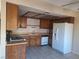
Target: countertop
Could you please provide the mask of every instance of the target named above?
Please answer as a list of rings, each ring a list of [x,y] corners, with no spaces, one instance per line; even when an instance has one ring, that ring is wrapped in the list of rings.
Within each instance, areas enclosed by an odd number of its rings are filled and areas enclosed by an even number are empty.
[[[6,46],[18,45],[27,44],[29,43],[26,41],[17,41],[15,42],[7,42],[7,45]]]
[[[39,33],[41,34],[37,33],[39,34],[29,34],[31,35],[25,34],[16,34],[23,38],[29,39],[30,37],[35,36],[40,36],[38,35],[42,36],[46,36],[50,34],[46,33]],[[28,42],[26,41],[15,41],[13,42],[7,42],[7,45],[6,46],[19,45],[24,44],[28,44]],[[15,36],[17,35],[15,34],[14,34]]]
[[[44,35],[49,35],[49,33],[28,33],[26,34],[12,34],[14,35],[25,36],[29,37],[27,36],[33,36]]]

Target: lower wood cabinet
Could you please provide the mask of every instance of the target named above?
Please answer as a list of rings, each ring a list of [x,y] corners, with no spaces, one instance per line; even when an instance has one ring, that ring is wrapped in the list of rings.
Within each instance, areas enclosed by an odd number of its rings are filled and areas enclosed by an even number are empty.
[[[30,43],[29,41],[30,47],[39,46],[40,46],[40,36],[32,36],[30,39]]]
[[[16,45],[8,46],[6,48],[6,58],[9,59],[26,59],[26,45],[24,44],[20,45]]]

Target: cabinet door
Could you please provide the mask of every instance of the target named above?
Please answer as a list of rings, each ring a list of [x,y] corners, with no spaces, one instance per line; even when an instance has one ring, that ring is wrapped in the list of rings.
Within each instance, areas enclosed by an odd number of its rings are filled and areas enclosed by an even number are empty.
[[[35,39],[35,42],[36,46],[40,46],[40,37],[38,35]]]
[[[17,9],[18,11],[18,6],[13,4],[7,3],[6,6],[6,12],[7,24],[7,30],[12,30],[17,28],[17,22],[18,17],[18,13]]]
[[[9,59],[26,59],[26,45],[14,45],[12,46],[7,46],[6,51],[6,58]]]
[[[35,44],[35,40],[36,39],[32,38],[30,40],[30,47],[33,46],[37,45]]]
[[[36,36],[34,38],[33,36],[30,40],[30,46],[40,46],[40,37]]]
[[[26,45],[17,45],[16,47],[16,51],[17,53],[16,52],[17,58],[18,59],[26,59]]]
[[[45,20],[41,19],[40,22],[40,28],[45,29],[49,29],[49,20]]]
[[[16,47],[14,46],[7,46],[6,49],[6,59],[17,59],[17,54]]]

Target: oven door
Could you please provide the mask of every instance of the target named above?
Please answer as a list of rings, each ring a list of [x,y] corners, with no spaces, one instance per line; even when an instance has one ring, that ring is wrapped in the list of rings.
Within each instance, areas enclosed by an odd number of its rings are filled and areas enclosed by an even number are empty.
[[[48,45],[48,36],[42,36],[41,39],[41,45]]]

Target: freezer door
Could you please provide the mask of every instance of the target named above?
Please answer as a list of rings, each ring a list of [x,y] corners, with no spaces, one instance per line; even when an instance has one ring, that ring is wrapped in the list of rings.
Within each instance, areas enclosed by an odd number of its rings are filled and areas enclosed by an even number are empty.
[[[59,50],[60,52],[64,50],[63,49],[64,45],[63,47],[64,41],[64,36],[65,28],[65,24],[63,23],[54,23],[53,26],[53,38],[52,42],[53,40],[52,46],[53,48]]]
[[[58,24],[53,24],[53,37],[52,35],[53,39],[52,42],[53,40],[52,47],[55,49],[59,48],[58,47],[58,41],[57,40],[58,36],[57,38],[58,28]]]

